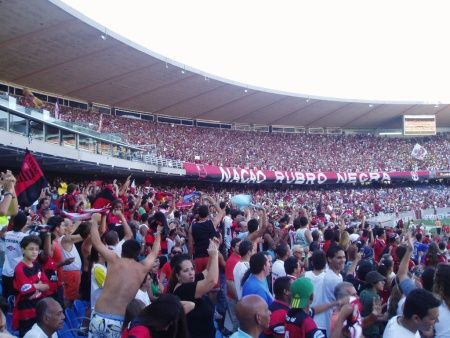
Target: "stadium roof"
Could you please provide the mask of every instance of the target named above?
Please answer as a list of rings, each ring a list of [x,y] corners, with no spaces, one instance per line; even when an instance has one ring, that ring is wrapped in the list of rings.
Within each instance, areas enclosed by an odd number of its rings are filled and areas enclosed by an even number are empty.
[[[310,127],[377,128],[400,128],[402,114],[437,114],[437,127],[450,127],[450,105],[421,104],[417,102],[400,104],[373,102],[353,102],[287,95],[245,87],[239,84],[198,73],[182,65],[174,65],[163,56],[153,53],[115,34],[105,34],[102,27],[75,11],[66,12],[68,8],[57,1],[37,0],[31,2],[26,0],[0,1],[0,12],[4,14],[0,23],[0,80],[84,101],[89,101],[127,109],[172,116],[209,120],[270,125],[292,125]]]

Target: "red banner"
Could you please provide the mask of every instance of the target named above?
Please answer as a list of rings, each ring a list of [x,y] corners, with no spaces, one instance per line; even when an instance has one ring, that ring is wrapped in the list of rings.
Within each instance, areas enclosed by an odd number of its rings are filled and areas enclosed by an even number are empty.
[[[431,171],[408,171],[374,172],[360,172],[356,173],[338,172],[304,172],[274,171],[234,168],[188,163],[184,163],[184,167],[187,176],[195,178],[218,182],[251,184],[272,183],[278,183],[302,185],[344,184],[362,183],[371,182],[406,181],[422,181],[432,178]]]

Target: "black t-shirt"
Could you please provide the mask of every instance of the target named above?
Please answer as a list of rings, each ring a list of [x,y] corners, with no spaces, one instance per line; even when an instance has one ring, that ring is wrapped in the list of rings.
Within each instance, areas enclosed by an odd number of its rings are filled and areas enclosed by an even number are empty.
[[[209,240],[218,235],[213,223],[211,220],[206,220],[206,221],[192,224],[192,232],[194,243],[194,258],[205,257],[209,257],[207,250],[209,246]]]
[[[215,338],[214,317],[214,308],[211,302],[203,296],[202,298],[195,298],[195,292],[198,281],[190,283],[185,283],[176,288],[173,293],[179,297],[184,301],[191,301],[195,303],[195,308],[191,312],[187,314],[187,322],[189,331],[191,337],[200,338]]]

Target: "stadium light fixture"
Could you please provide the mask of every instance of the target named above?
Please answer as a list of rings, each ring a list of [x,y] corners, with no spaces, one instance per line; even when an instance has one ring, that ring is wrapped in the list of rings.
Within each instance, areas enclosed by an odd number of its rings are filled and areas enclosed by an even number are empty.
[[[380,132],[379,134],[380,136],[391,135],[402,135],[402,132]]]

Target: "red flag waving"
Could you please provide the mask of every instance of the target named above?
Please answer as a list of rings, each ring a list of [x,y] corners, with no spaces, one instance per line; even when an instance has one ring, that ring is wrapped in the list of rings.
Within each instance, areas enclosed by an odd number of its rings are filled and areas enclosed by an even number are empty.
[[[22,165],[20,173],[16,183],[16,191],[19,203],[21,207],[27,206],[31,206],[39,197],[42,189],[46,187],[48,183],[38,163],[33,155],[27,150],[25,156],[24,161]]]

